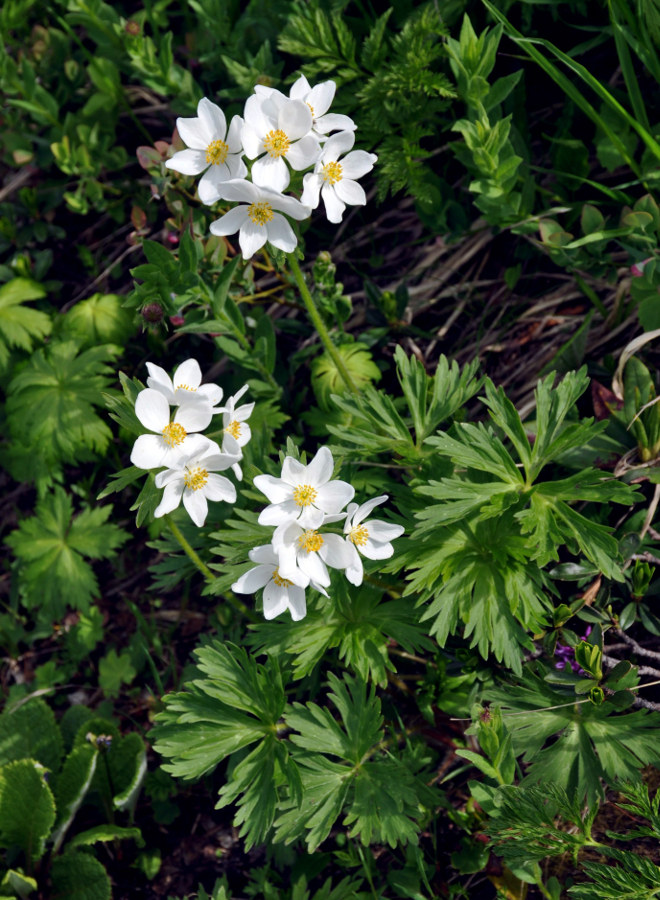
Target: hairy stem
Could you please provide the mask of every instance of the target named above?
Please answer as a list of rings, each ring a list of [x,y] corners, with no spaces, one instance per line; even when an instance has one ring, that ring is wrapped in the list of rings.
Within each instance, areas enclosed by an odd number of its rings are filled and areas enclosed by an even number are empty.
[[[351,392],[357,393],[357,389],[341,355],[332,341],[329,333],[315,305],[310,292],[306,284],[298,262],[293,253],[288,253],[287,257],[289,261],[290,269],[294,277],[301,296],[314,326],[326,350],[332,359],[344,383]]]

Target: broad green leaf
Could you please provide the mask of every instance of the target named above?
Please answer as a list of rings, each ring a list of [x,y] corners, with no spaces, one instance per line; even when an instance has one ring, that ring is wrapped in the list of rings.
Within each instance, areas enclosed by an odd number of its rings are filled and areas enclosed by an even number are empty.
[[[58,851],[67,831],[91,786],[98,759],[98,750],[90,744],[85,744],[74,748],[65,760],[62,769],[55,782],[54,790],[57,808],[57,822],[52,838],[54,846],[54,853]]]
[[[0,845],[8,849],[18,848],[24,853],[29,866],[43,855],[47,838],[55,821],[55,804],[52,793],[45,780],[46,771],[40,763],[30,759],[24,759],[8,763],[0,768]]]
[[[71,851],[57,857],[53,860],[51,870],[52,889],[51,900],[110,900],[112,891],[109,878],[102,864],[90,854],[82,851]]]
[[[81,846],[86,846],[118,840],[134,840],[139,848],[144,846],[144,840],[139,828],[135,827],[122,827],[114,825],[100,825],[86,830],[75,835],[67,844],[67,852]]]
[[[17,347],[28,352],[32,350],[35,341],[40,341],[50,333],[52,325],[50,317],[46,313],[23,306],[26,302],[44,297],[47,293],[43,287],[30,279],[18,277],[0,286],[0,370],[4,369],[9,358],[9,347]]]
[[[122,306],[123,300],[119,295],[97,293],[86,299],[80,301],[67,312],[64,318],[63,326],[66,334],[79,341],[82,347],[93,347],[100,344],[117,344],[121,346],[135,333],[136,327],[133,313]]]
[[[29,758],[37,761],[52,772],[58,771],[63,751],[63,741],[53,713],[49,706],[41,698],[34,698],[14,708],[5,708],[0,717],[0,766],[12,761]]]

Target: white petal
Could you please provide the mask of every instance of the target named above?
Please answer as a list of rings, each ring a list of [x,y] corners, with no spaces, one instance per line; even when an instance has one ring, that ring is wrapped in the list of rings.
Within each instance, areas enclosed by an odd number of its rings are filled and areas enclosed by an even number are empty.
[[[346,568],[345,575],[349,582],[355,586],[359,586],[362,584],[364,571],[362,562],[358,554],[357,563]]]
[[[329,566],[336,569],[344,569],[353,562],[353,555],[348,547],[352,546],[342,537],[333,533],[323,535],[324,541],[323,545],[319,551],[320,558]]]
[[[359,552],[365,557],[376,560],[390,558],[393,554],[393,548],[391,543],[382,543],[374,541],[369,537],[367,540],[365,545],[359,547]]]
[[[174,374],[173,379],[173,384],[175,389],[182,385],[197,389],[201,383],[202,373],[198,362],[194,358],[190,358],[179,365]]]
[[[367,525],[370,538],[377,542],[389,542],[399,537],[403,534],[405,529],[400,525],[388,523],[378,520],[370,520]]]
[[[154,511],[154,517],[159,518],[166,514],[171,512],[179,506],[184,486],[183,479],[166,485],[160,504]]]
[[[303,482],[318,487],[325,484],[331,479],[334,467],[334,463],[332,455],[328,447],[323,446],[319,449],[314,457],[307,466],[302,479]]]
[[[316,163],[320,156],[321,152],[321,148],[318,140],[314,135],[309,135],[304,137],[292,144],[286,156],[287,160],[294,170],[300,171],[312,166]]]
[[[247,175],[247,168],[242,158],[242,155],[237,154],[233,154],[228,156],[226,163],[229,170],[231,180],[232,179],[245,179]]]
[[[274,569],[278,564],[278,558],[271,545],[267,544],[258,546],[250,550],[248,554],[249,558],[254,562],[271,564]]]
[[[252,221],[248,218],[239,230],[239,243],[242,254],[245,260],[249,259],[264,246],[268,238],[268,232],[267,228]]]
[[[319,528],[323,521],[324,517],[324,512],[322,510],[310,505],[311,506],[304,507],[297,518],[298,523],[305,529],[315,529]]]
[[[195,525],[199,527],[203,526],[208,513],[208,506],[207,501],[201,490],[193,491],[189,490],[185,490],[183,494],[183,504]]]
[[[356,179],[361,177],[369,172],[373,169],[373,165],[377,162],[377,155],[360,150],[356,150],[348,153],[341,163],[344,177],[350,179]]]
[[[223,183],[221,187],[222,195],[222,199],[235,202],[251,204],[255,202],[259,202],[262,198],[260,190],[252,183],[244,179],[233,179]]]
[[[203,98],[199,101],[197,109],[198,115],[204,127],[210,135],[209,143],[213,140],[225,140],[227,129],[225,116],[222,110],[214,103],[207,98]]]
[[[278,117],[278,128],[284,131],[290,140],[294,141],[308,134],[312,127],[313,120],[311,111],[308,105],[301,100],[294,99],[282,104]]]
[[[162,432],[165,427],[170,423],[170,413],[169,404],[167,400],[160,391],[148,388],[139,393],[136,399],[135,410],[136,416],[143,425],[150,430],[156,432]]]
[[[305,617],[306,613],[306,609],[305,590],[299,587],[295,585],[288,588],[288,604],[290,613],[293,621],[299,621]]]
[[[177,411],[174,421],[184,427],[187,432],[194,432],[203,431],[211,422],[213,415],[209,405],[200,401],[192,405],[180,406]]]
[[[353,487],[348,483],[337,479],[319,487],[317,493],[315,504],[326,513],[331,514],[337,514],[342,511],[346,504],[352,500],[355,492]]]
[[[243,148],[241,136],[244,124],[244,121],[241,116],[236,115],[232,118],[226,138],[226,141],[228,148],[230,154],[239,154],[242,152]]]
[[[290,179],[289,172],[284,160],[280,157],[271,157],[268,155],[264,155],[254,162],[251,173],[254,184],[260,187],[264,187],[280,193],[288,187]]]
[[[198,187],[198,194],[201,201],[206,205],[212,205],[220,199],[220,185],[233,177],[227,164],[216,164],[209,167],[200,180]]]
[[[321,188],[321,195],[324,202],[327,217],[330,222],[335,223],[341,222],[345,208],[345,204],[337,197],[333,186],[326,184]]]
[[[307,469],[301,462],[292,457],[287,456],[283,462],[281,474],[281,480],[290,485],[295,486],[301,483],[301,479],[305,476]]]
[[[311,90],[305,98],[306,102],[312,107],[315,119],[325,114],[330,107],[334,98],[336,89],[336,83],[330,80],[316,85]]]
[[[249,159],[253,159],[263,152],[263,141],[260,136],[248,122],[245,122],[241,131],[241,141],[245,154]]]
[[[221,402],[223,395],[223,390],[220,386],[213,384],[204,384],[199,387],[197,392],[199,396],[208,402],[212,407],[216,406]]]
[[[357,127],[355,123],[348,116],[339,114],[326,114],[319,118],[315,119],[314,129],[321,134],[326,134],[332,131],[342,130],[343,131],[354,131]]]
[[[264,617],[268,620],[275,618],[287,609],[289,600],[288,589],[282,586],[277,585],[272,581],[266,585],[263,595],[263,611]]]
[[[320,198],[320,189],[323,182],[321,177],[314,173],[307,173],[303,179],[303,192],[301,198],[301,203],[309,208],[314,209],[318,206]]]
[[[299,512],[299,508],[293,500],[283,502],[269,505],[263,509],[258,518],[258,523],[264,525],[278,525],[290,522],[296,519]]]
[[[166,168],[173,170],[185,175],[190,176],[198,175],[209,165],[206,159],[206,152],[201,150],[193,149],[187,149],[175,153],[174,156],[166,161]]]
[[[290,89],[289,95],[291,99],[297,99],[305,101],[311,90],[311,87],[307,79],[303,74],[293,84]]]
[[[179,117],[176,121],[176,127],[179,135],[183,142],[191,149],[205,151],[211,139],[210,136],[199,118],[187,118]]]
[[[286,253],[291,253],[295,248],[297,244],[297,238],[291,227],[284,217],[277,212],[267,226],[268,240],[272,245]]]
[[[219,219],[212,222],[209,227],[212,234],[219,236],[224,236],[232,234],[238,231],[246,221],[248,217],[246,206],[239,206],[232,209]]]
[[[343,177],[334,187],[338,198],[345,203],[349,205],[365,205],[367,201],[366,195],[362,187],[355,181]]]
[[[316,583],[326,587],[330,584],[331,580],[325,564],[316,552],[303,553],[298,555],[298,566],[303,573]]]
[[[350,131],[343,131],[328,138],[323,148],[322,157],[322,162],[336,161],[338,157],[352,149],[355,139],[354,133]],[[342,161],[342,171],[343,169],[343,159]]]
[[[253,593],[266,585],[271,580],[274,569],[274,565],[259,565],[245,573],[230,587],[236,593]]]
[[[310,216],[311,209],[293,197],[285,195],[268,192],[268,196],[265,197],[274,209],[284,213],[288,216],[296,220],[302,220]]]
[[[261,138],[269,131],[276,127],[276,124],[272,117],[276,115],[276,108],[273,104],[272,99],[275,92],[271,91],[268,95],[253,94],[247,99],[244,109],[244,116],[245,124],[243,132],[243,144],[247,151],[247,147],[245,141],[245,132],[248,127],[257,135]],[[270,117],[269,112],[273,114]]]
[[[147,380],[147,386],[161,392],[166,398],[170,404],[173,404],[174,392],[172,381],[164,369],[151,362],[146,363],[149,373]]]
[[[140,435],[135,442],[130,455],[130,462],[135,466],[142,469],[147,469],[158,468],[164,465],[167,458],[169,449],[161,437],[154,434]]]
[[[216,502],[223,501],[229,503],[236,503],[237,494],[235,486],[224,476],[213,474],[209,474],[207,483],[202,490],[207,499]]]
[[[373,510],[377,506],[387,501],[389,495],[381,495],[375,498],[372,498],[359,506],[352,504],[348,506],[348,514],[353,517],[352,523],[352,527],[356,526],[366,518]]]

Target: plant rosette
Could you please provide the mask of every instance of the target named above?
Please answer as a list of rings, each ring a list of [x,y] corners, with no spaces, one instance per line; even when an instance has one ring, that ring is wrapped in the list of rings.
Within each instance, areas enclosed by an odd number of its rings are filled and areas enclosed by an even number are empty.
[[[167,168],[189,176],[194,176],[204,173],[198,185],[199,199],[208,206],[219,199],[218,187],[221,183],[233,178],[246,177],[247,169],[242,159],[243,147],[241,136],[244,125],[243,118],[234,115],[228,131],[224,113],[218,106],[206,98],[201,98],[197,108],[198,116],[194,118],[177,118],[177,131],[188,148],[174,154],[166,163]]]

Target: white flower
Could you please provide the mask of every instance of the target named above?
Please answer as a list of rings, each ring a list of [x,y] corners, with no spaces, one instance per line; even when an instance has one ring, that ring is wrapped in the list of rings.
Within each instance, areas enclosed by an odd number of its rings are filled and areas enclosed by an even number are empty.
[[[218,185],[230,178],[244,178],[248,171],[242,159],[242,150],[241,134],[244,123],[240,115],[233,118],[228,131],[224,114],[218,106],[206,98],[202,98],[197,105],[197,118],[177,118],[177,129],[180,136],[189,149],[177,152],[172,158],[166,161],[166,167],[186,175],[196,175],[205,172],[199,183],[198,190],[201,201],[209,206],[219,198]]]
[[[226,477],[212,473],[228,469],[236,462],[237,456],[220,453],[217,444],[201,435],[195,435],[191,442],[191,452],[189,456],[179,459],[175,465],[157,474],[155,478],[156,487],[164,489],[162,500],[153,515],[158,518],[176,509],[183,498],[183,504],[195,524],[199,527],[203,526],[208,513],[208,500],[234,503],[236,499],[236,488]]]
[[[158,390],[147,388],[139,393],[136,399],[135,410],[137,417],[142,424],[154,434],[145,434],[138,437],[133,447],[130,458],[132,464],[143,469],[149,469],[176,465],[181,458],[186,456],[192,446],[190,433],[204,430],[209,424],[213,415],[211,407],[208,403],[200,403],[178,407],[173,422],[170,418],[170,406],[165,396]]]
[[[346,577],[352,584],[359,586],[363,579],[363,565],[360,554],[369,559],[385,559],[393,556],[392,540],[400,536],[405,531],[402,526],[378,520],[364,521],[374,508],[388,499],[387,494],[367,501],[359,506],[354,503],[349,504],[344,529],[350,560],[346,567]]]
[[[313,209],[319,205],[319,192],[324,202],[327,217],[330,222],[337,223],[341,221],[346,205],[366,205],[366,193],[356,180],[370,171],[377,160],[377,155],[360,150],[350,151],[340,163],[339,156],[352,149],[355,138],[354,132],[344,131],[328,138],[313,172],[306,174],[303,180],[303,191],[301,202]]]
[[[243,257],[247,260],[268,241],[283,252],[292,252],[298,242],[291,227],[281,212],[297,220],[301,220],[309,216],[310,210],[295,199],[255,185],[245,180],[236,180],[223,183],[221,187],[222,199],[237,202],[243,204],[232,209],[219,219],[211,223],[210,230],[214,235],[225,236],[239,231],[239,242]]]
[[[348,116],[339,114],[326,114],[334,98],[336,87],[336,83],[330,80],[316,85],[312,88],[305,76],[301,75],[297,81],[290,87],[289,98],[303,101],[309,107],[312,114],[312,131],[323,138],[331,131],[344,130],[349,131],[357,129],[355,123]],[[257,94],[268,96],[274,93],[284,97],[278,90],[261,85],[256,85],[254,90]]]
[[[244,447],[249,441],[251,437],[251,428],[246,422],[254,409],[255,403],[244,404],[237,407],[236,404],[248,388],[247,384],[234,395],[228,399],[226,407],[222,410],[223,418],[223,436],[222,451],[226,453],[232,453],[232,449],[237,444],[239,448]],[[238,481],[242,480],[242,470],[239,463],[235,462],[231,467]]]
[[[232,586],[232,590],[237,593],[253,593],[263,587],[263,611],[265,619],[272,619],[288,609],[294,621],[300,621],[306,614],[306,605],[304,588],[280,576],[278,569],[278,557],[270,545],[264,545],[255,548],[249,552],[249,558],[258,565],[241,576]]]
[[[295,583],[310,582],[319,590],[330,585],[330,577],[326,566],[343,570],[351,561],[351,554],[346,541],[337,534],[329,533],[322,534],[318,529],[301,527],[297,522],[289,522],[276,528],[272,540],[272,546],[278,557],[280,575]]]
[[[338,480],[331,481],[334,465],[332,455],[327,447],[322,447],[307,466],[291,457],[286,457],[282,465],[281,478],[265,475],[256,476],[253,483],[272,502],[260,514],[258,522],[264,525],[279,525],[295,521],[304,529],[317,529],[327,515],[338,514],[354,496],[354,488],[346,482]]]
[[[252,166],[251,175],[253,183],[280,193],[289,186],[290,176],[285,160],[296,170],[303,170],[313,165],[319,157],[320,147],[319,141],[311,132],[313,119],[309,106],[301,100],[289,100],[277,90],[267,95],[253,94],[245,103],[245,123],[242,134],[243,147],[248,158],[256,160]]]
[[[197,361],[191,358],[182,363],[175,371],[173,378],[169,377],[164,369],[154,363],[146,362],[150,377],[147,380],[147,386],[160,392],[167,400],[170,405],[179,406],[184,406],[191,403],[204,402],[214,407],[222,401],[223,389],[217,385],[209,384],[201,384],[202,376],[201,370]]]

